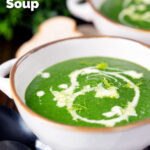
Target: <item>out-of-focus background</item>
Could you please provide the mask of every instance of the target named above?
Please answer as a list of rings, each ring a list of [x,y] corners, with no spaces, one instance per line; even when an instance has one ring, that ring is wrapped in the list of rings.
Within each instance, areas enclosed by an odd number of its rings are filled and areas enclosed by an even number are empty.
[[[38,0],[40,4],[38,9],[35,9],[35,11],[30,11],[29,9],[19,8],[14,8],[10,9],[6,8],[6,0],[2,0],[0,6],[0,54],[0,63],[14,56],[14,52],[22,43],[31,38],[32,35],[37,32],[38,26],[44,21],[49,18],[60,15],[63,16],[71,16],[71,15],[66,7],[66,0]],[[13,2],[14,2],[18,0],[14,0]]]

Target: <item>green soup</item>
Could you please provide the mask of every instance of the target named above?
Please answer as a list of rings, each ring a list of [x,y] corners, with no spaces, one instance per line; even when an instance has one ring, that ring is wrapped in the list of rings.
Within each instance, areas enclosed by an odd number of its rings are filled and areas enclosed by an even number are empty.
[[[137,28],[146,29],[150,30],[150,0],[104,0],[104,1],[100,8],[100,12],[101,12],[105,15],[113,20],[125,25]]]
[[[95,127],[107,127],[118,126],[127,124],[143,120],[150,117],[150,71],[138,65],[128,61],[113,58],[105,57],[84,57],[86,58],[81,58],[64,61],[49,67],[37,75],[32,81],[27,88],[25,95],[26,103],[32,110],[48,119],[65,124],[78,126]]]

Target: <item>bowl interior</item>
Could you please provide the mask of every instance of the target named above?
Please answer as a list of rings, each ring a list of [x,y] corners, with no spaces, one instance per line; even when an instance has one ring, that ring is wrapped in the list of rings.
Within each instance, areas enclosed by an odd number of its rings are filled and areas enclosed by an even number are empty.
[[[17,64],[17,67],[14,78],[14,85],[18,95],[21,99],[24,103],[25,102],[24,95],[25,95],[25,91],[28,85],[32,80],[39,72],[52,65],[58,62],[60,62],[69,59],[81,57],[94,56],[100,56],[113,57],[128,60],[134,62],[143,66],[149,69],[150,69],[150,62],[149,64],[150,56],[150,52],[149,48],[139,43],[125,39],[109,37],[86,37],[88,38],[82,37],[84,38],[77,38],[66,40],[64,40],[43,46],[42,47],[27,54],[20,59]]]

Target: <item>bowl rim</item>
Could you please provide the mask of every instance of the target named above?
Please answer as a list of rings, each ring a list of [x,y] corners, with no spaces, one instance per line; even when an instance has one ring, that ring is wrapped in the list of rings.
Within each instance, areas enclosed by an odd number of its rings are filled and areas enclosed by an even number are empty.
[[[70,125],[65,124],[57,122],[54,121],[46,118],[38,114],[32,110],[26,105],[23,102],[17,93],[15,86],[15,79],[14,79],[16,71],[20,64],[29,56],[34,53],[40,50],[45,47],[62,42],[71,40],[82,39],[88,39],[97,38],[102,39],[100,38],[118,39],[127,40],[130,42],[136,42],[136,44],[140,44],[140,45],[149,49],[150,51],[150,46],[138,41],[129,39],[130,38],[124,38],[117,36],[81,36],[79,37],[74,37],[58,40],[44,44],[33,49],[25,54],[19,58],[13,66],[10,73],[10,86],[11,90],[14,100],[17,105],[17,107],[21,107],[24,111],[33,117],[34,117],[41,120],[46,122],[47,124],[48,122],[51,127],[57,128],[74,131],[81,132],[102,132],[100,133],[107,132],[125,131],[124,130],[130,129],[144,125],[149,124],[150,122],[150,118],[136,122],[121,126],[113,127],[85,127]]]
[[[132,27],[125,25],[113,20],[106,16],[102,13],[96,9],[92,2],[91,1],[93,0],[86,0],[91,7],[94,11],[94,12],[104,19],[111,23],[120,27],[122,27],[126,29],[133,30],[131,31],[139,32],[150,33],[150,28],[149,30],[147,29],[143,29]]]

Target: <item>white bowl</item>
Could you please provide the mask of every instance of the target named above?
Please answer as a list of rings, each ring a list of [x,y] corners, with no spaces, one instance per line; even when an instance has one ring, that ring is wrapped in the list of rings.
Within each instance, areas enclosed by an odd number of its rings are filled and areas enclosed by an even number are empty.
[[[78,3],[82,0],[67,0],[67,4],[68,8],[72,14],[79,18],[89,22],[93,22],[100,34],[104,35],[119,36],[133,39],[138,40],[142,42],[150,45],[150,30],[147,30],[134,28],[124,25],[121,24],[112,20],[104,15],[98,10],[103,2],[105,0],[87,0],[87,2],[85,3]]]
[[[69,59],[88,56],[102,56],[113,57],[128,60],[134,62],[143,66],[150,69],[150,51],[149,47],[143,44],[133,41],[127,39],[123,39],[118,37],[82,37],[78,38],[74,38],[66,39],[47,44],[37,48],[26,54],[17,60],[18,61],[14,64],[15,60],[12,60],[0,65],[0,89],[8,95],[13,97],[19,111],[22,117],[26,123],[37,136],[45,143],[49,145],[56,150],[141,150],[150,144],[150,119],[145,120],[123,126],[110,128],[101,128],[79,127],[66,125],[54,122],[43,117],[34,112],[29,108],[25,104],[25,98],[24,100],[25,91],[28,85],[37,74],[39,72],[51,65]],[[11,65],[12,67],[10,78],[10,87],[9,84],[9,79],[3,77],[10,71]]]

